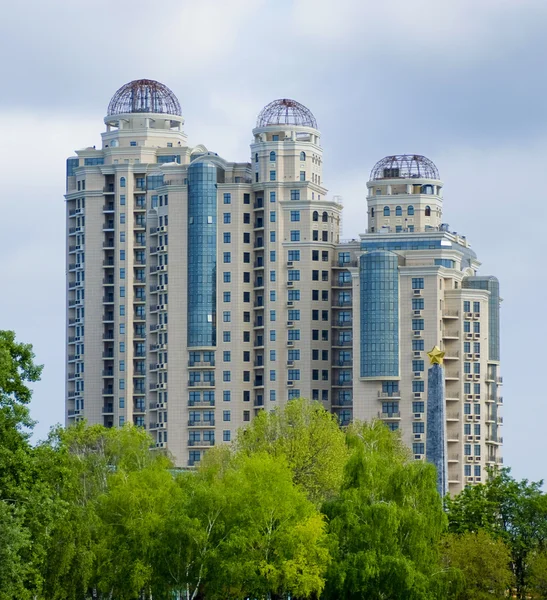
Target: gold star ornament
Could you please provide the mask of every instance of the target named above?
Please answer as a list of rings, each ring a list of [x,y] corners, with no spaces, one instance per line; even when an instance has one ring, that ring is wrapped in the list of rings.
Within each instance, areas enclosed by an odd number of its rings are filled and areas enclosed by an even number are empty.
[[[437,364],[442,365],[443,363],[443,359],[445,355],[445,351],[441,351],[439,347],[435,346],[431,351],[427,353],[428,356],[430,360],[430,365]]]

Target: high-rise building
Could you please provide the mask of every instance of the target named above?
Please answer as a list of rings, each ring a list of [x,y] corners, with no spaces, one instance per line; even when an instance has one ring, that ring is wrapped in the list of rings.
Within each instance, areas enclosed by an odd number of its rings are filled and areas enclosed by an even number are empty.
[[[352,418],[383,418],[392,429],[401,428],[416,457],[424,456],[425,351],[436,344],[446,349],[447,411],[451,491],[484,476],[484,465],[498,462],[499,308],[497,279],[477,277],[478,262],[464,237],[449,232],[442,222],[442,185],[435,166],[422,156],[387,157],[375,167],[368,185],[368,231],[359,241],[339,242],[341,203],[328,197],[322,181],[322,149],[316,120],[309,110],[294,100],[278,99],[261,110],[254,130],[250,163],[230,163],[202,146],[188,147],[180,104],[170,89],[152,80],[138,80],[121,87],[110,102],[100,149],[86,148],[67,160],[67,424],[80,419],[115,427],[130,422],[148,428],[158,448],[168,448],[180,466],[197,464],[208,447],[227,442],[262,409],[270,409],[300,395],[318,400],[346,425]]]

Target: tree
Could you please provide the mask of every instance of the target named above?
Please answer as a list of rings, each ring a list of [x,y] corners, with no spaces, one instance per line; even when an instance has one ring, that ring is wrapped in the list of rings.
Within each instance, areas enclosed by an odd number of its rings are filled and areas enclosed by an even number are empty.
[[[305,489],[311,501],[319,505],[324,501],[336,495],[342,482],[344,465],[348,456],[344,433],[340,430],[336,417],[325,410],[319,403],[301,399],[289,401],[284,408],[270,412],[262,411],[254,420],[250,427],[240,432],[236,445],[237,450],[249,454],[260,452],[266,452],[275,457],[284,457],[293,474],[293,481]]]
[[[477,533],[449,534],[443,539],[443,556],[444,562],[447,567],[460,570],[464,576],[464,585],[456,597],[457,600],[485,600],[497,598],[504,598],[511,585],[513,577],[509,564],[511,559],[509,551],[501,539],[495,539],[483,530],[479,530]]]
[[[536,552],[531,559],[529,568],[530,570],[530,588],[535,597],[543,599],[547,599],[547,549],[545,549]]]
[[[438,550],[439,541],[446,525],[441,500],[436,490],[436,475],[433,466],[410,460],[409,454],[398,435],[392,433],[379,421],[368,424],[358,424],[349,430],[348,437],[352,454],[346,466],[343,486],[339,497],[326,504],[325,511],[329,521],[329,531],[333,539],[333,559],[328,572],[324,599],[345,598],[349,600],[365,598],[418,600],[447,596],[442,592],[449,578],[440,565]]]
[[[260,452],[252,456],[241,456],[236,458],[232,468],[226,471],[225,482],[228,504],[224,520],[224,537],[218,547],[215,557],[216,569],[210,571],[210,580],[205,586],[205,596],[212,599],[231,598],[280,598],[289,594],[293,597],[304,598],[314,597],[321,592],[324,585],[324,576],[329,559],[326,543],[325,523],[322,516],[307,498],[304,492],[293,483],[291,471],[282,458],[276,458]]]
[[[530,559],[536,550],[544,547],[547,541],[547,496],[541,492],[542,482],[517,481],[510,476],[510,469],[502,469],[498,471],[490,471],[487,482],[479,486],[468,486],[457,496],[446,500],[450,531],[456,533],[485,531],[506,544],[511,554],[511,565],[515,580],[517,598],[523,600],[527,595],[530,582]]]

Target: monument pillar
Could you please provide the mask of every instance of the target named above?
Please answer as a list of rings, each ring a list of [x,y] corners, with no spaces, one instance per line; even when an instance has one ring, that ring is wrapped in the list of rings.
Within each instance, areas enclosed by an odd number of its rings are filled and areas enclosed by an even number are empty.
[[[445,386],[445,377],[443,363],[444,353],[436,345],[428,354],[430,361],[428,372],[427,413],[426,442],[426,460],[435,466],[437,471],[437,488],[442,498],[448,493],[448,473],[446,419]]]

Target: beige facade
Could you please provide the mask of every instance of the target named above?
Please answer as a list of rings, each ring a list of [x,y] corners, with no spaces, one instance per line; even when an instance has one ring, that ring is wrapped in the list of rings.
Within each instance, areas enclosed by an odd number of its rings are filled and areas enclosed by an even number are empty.
[[[340,243],[341,203],[329,198],[323,183],[321,136],[311,112],[293,101],[279,100],[264,108],[254,129],[250,163],[227,162],[202,146],[188,146],[178,103],[154,82],[131,82],[117,93],[110,106],[101,149],[85,148],[67,161],[67,424],[80,419],[115,427],[130,421],[149,430],[158,448],[167,448],[180,466],[195,465],[209,446],[226,443],[262,409],[270,410],[297,396],[315,398],[338,415],[343,425],[354,419],[380,418],[402,430],[404,439],[422,457],[424,411],[413,410],[427,395],[426,368],[414,369],[434,344],[446,349],[447,415],[451,492],[481,480],[485,465],[499,463],[498,362],[489,355],[492,292],[476,278],[478,263],[467,242],[442,225],[442,181],[414,174],[409,179],[392,165],[368,183],[368,232],[350,243]],[[363,269],[361,257],[380,245],[398,257],[397,375],[362,376],[362,320],[367,317],[361,307]],[[414,289],[416,279],[424,280],[422,288]],[[470,461],[466,444],[473,445]]]

